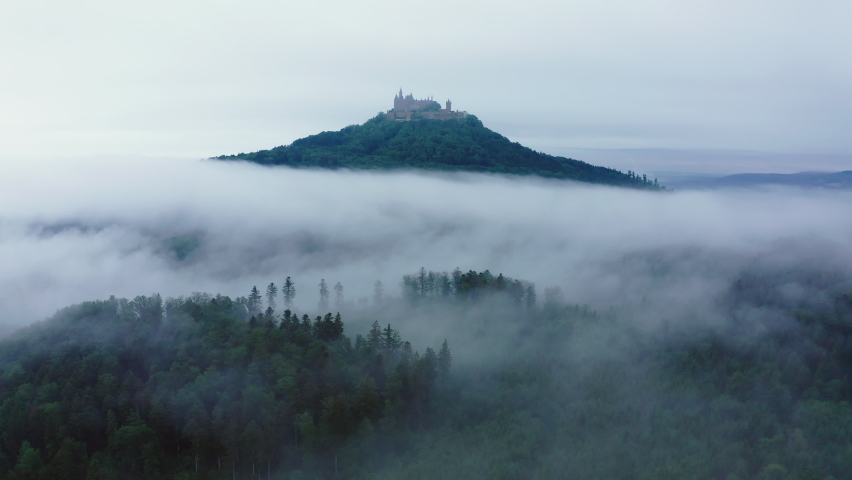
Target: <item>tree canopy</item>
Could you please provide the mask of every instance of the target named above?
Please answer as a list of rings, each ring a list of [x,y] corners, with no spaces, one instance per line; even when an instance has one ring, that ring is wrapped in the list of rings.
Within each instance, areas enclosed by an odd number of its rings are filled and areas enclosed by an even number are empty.
[[[247,299],[205,294],[163,299],[158,295],[87,302],[64,309],[51,318],[0,341],[0,480],[118,478],[143,479],[323,478],[382,479],[411,478],[745,479],[852,478],[852,293],[835,294],[832,301],[781,309],[772,279],[744,275],[734,281],[725,299],[730,318],[712,326],[683,325],[648,328],[565,301],[558,289],[546,288],[543,303],[537,300],[533,283],[486,271],[434,272],[424,268],[402,278],[403,297],[377,296],[374,304],[353,314],[355,330],[338,314],[279,313]],[[441,335],[428,343],[419,338],[438,328]]]
[[[310,168],[386,170],[411,169],[478,172],[519,175],[534,175],[543,177],[648,189],[663,189],[655,181],[631,172],[625,173],[609,168],[592,165],[578,160],[545,154],[523,146],[485,127],[477,117],[469,114],[464,120],[426,120],[403,122],[389,121],[383,113],[362,124],[349,126],[337,131],[327,131],[297,140],[291,144],[257,152],[215,157],[220,160],[244,160],[266,165],[284,165],[297,168]]]

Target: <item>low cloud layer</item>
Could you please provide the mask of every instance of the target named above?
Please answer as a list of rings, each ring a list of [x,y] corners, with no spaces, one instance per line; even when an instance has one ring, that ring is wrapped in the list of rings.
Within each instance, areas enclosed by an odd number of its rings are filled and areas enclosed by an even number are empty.
[[[539,289],[559,285],[568,300],[602,309],[613,307],[636,312],[637,321],[661,320],[661,310],[683,319],[706,308],[741,271],[757,264],[783,270],[805,267],[846,275],[852,265],[852,196],[848,193],[777,189],[742,191],[654,193],[562,182],[475,175],[309,171],[182,159],[106,158],[73,162],[45,161],[1,167],[0,209],[0,322],[6,330],[44,318],[59,308],[85,300],[159,292],[168,297],[198,291],[244,296],[253,285],[281,284],[288,275],[296,281],[298,308],[314,311],[320,278],[343,284],[348,301],[372,295],[373,281],[382,280],[389,294],[397,294],[400,276],[423,267],[436,270],[486,270],[535,282]],[[808,294],[801,286],[791,285],[786,289],[792,302]]]

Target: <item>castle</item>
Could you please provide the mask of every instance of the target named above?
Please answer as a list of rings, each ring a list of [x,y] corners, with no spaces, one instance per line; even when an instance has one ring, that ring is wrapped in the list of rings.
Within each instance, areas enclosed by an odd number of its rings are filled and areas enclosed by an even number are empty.
[[[432,98],[419,100],[415,99],[412,94],[404,96],[401,88],[399,92],[394,98],[394,108],[387,113],[387,119],[401,122],[424,119],[444,120],[457,119],[462,119],[467,116],[467,112],[451,111],[451,100],[446,100],[446,108],[441,108],[439,103],[433,100]]]

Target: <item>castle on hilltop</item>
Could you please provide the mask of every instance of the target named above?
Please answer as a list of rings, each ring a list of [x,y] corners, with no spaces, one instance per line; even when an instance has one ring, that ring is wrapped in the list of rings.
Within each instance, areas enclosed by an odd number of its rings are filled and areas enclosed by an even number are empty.
[[[394,105],[393,109],[388,111],[387,116],[388,119],[402,122],[423,119],[446,120],[455,119],[462,119],[467,116],[467,112],[451,110],[451,100],[446,100],[446,108],[441,108],[440,104],[431,98],[418,100],[414,98],[412,94],[404,96],[401,88],[399,92],[394,98]]]

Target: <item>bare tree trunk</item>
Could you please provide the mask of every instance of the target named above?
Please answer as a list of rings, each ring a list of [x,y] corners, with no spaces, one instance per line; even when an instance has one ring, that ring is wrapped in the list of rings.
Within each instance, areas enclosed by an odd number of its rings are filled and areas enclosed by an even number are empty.
[[[336,452],[335,455],[335,460],[334,458],[335,464],[335,476],[337,475],[338,471],[338,456]]]
[[[196,454],[195,459],[195,472],[197,475],[198,471],[198,454]]]
[[[235,469],[235,461],[232,460],[232,476],[233,480],[236,480]]]
[[[270,480],[271,474],[271,459],[268,458],[268,471],[267,480]]]

